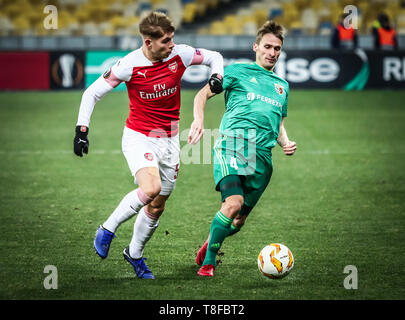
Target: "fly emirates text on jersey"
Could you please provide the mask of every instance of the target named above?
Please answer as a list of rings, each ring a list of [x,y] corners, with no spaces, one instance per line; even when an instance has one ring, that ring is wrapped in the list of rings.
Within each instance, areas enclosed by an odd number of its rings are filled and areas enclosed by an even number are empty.
[[[177,84],[173,87],[169,88],[166,89],[166,84],[156,84],[154,85],[153,86],[154,92],[150,92],[140,91],[140,97],[145,100],[155,99],[161,97],[168,96],[174,94],[177,90]]]

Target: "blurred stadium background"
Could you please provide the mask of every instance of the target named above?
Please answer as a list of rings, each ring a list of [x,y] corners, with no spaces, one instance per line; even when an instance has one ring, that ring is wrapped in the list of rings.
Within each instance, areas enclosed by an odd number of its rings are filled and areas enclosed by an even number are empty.
[[[362,89],[367,88],[403,87],[405,78],[403,54],[405,47],[405,0],[255,0],[154,0],[148,1],[116,0],[0,0],[0,66],[4,71],[13,70],[11,78],[0,80],[0,89],[84,89],[100,74],[122,56],[142,45],[138,25],[142,15],[151,10],[158,10],[166,13],[172,18],[177,29],[175,41],[222,52],[227,64],[238,59],[253,59],[251,47],[258,27],[269,19],[277,20],[285,27],[287,35],[284,45],[284,52],[275,71],[287,79],[293,87]],[[335,50],[332,46],[332,36],[341,16],[348,5],[354,6],[357,12],[357,50]],[[393,52],[385,53],[375,49],[372,28],[378,26],[377,16],[385,12],[396,31],[397,46]],[[192,67],[185,73],[183,88],[198,88],[208,76],[200,67]],[[21,81],[21,76],[28,71],[37,75],[36,81]],[[51,5],[57,10],[56,19],[50,20],[51,11],[44,9]],[[45,27],[46,21],[55,23],[56,29]],[[122,85],[118,90],[126,89]]]
[[[143,13],[152,10],[164,11],[172,18],[178,30],[177,36],[187,36],[187,42],[207,47],[218,46],[232,49],[245,46],[244,38],[254,36],[258,27],[269,19],[277,20],[284,25],[289,35],[284,48],[329,48],[331,33],[346,5],[355,5],[359,14],[358,24],[361,48],[372,49],[371,29],[379,13],[384,12],[389,16],[399,35],[400,45],[404,49],[405,19],[405,0],[254,0],[152,0],[148,1],[118,0],[0,0],[0,33],[0,49],[63,49],[67,48],[108,49],[132,49],[131,44],[127,37],[139,36],[138,23]],[[56,30],[44,28],[45,5],[54,5],[58,10],[58,26]],[[211,36],[228,36],[228,41],[215,41]]]
[[[383,11],[387,13],[397,28],[399,34],[405,34],[405,2],[400,0],[257,0],[153,0],[147,1],[119,0],[1,0],[0,26],[2,36],[108,36],[130,36],[139,35],[138,23],[143,13],[152,10],[162,11],[170,15],[179,31],[185,34],[214,35],[255,35],[256,29],[268,19],[274,19],[283,24],[292,35],[310,35],[329,36],[334,25],[338,21],[345,5],[355,5],[359,11],[359,30],[362,35],[368,35],[373,24],[379,13]],[[57,7],[59,12],[59,26],[57,30],[47,30],[43,27],[44,5],[53,5]]]

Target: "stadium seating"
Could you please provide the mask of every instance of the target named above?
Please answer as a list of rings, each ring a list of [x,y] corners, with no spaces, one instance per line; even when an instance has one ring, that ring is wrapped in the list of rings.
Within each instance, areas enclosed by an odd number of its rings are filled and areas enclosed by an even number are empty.
[[[258,27],[268,19],[272,19],[282,23],[288,32],[295,34],[307,34],[312,35],[316,34],[325,35],[330,35],[334,27],[338,22],[344,10],[345,6],[351,5],[356,7],[358,11],[358,20],[359,34],[369,34],[372,26],[380,12],[386,12],[392,20],[394,27],[398,24],[398,31],[400,35],[405,31],[404,20],[404,15],[398,12],[402,2],[405,10],[405,1],[401,0],[373,0],[369,1],[363,0],[263,0],[261,1],[250,1],[245,8],[238,10],[236,17],[242,27],[233,33],[228,31],[228,34],[239,34],[240,30],[245,34],[254,34]],[[213,22],[210,29],[212,34],[224,34],[226,29],[218,30],[220,20],[225,22],[225,18]]]
[[[378,14],[382,12],[386,12],[397,29],[399,34],[405,34],[405,0],[263,0],[247,1],[244,6],[217,16],[212,17],[212,10],[225,5],[232,9],[232,0],[101,0],[50,0],[45,2],[41,0],[0,0],[1,9],[0,16],[0,36],[17,35],[100,35],[111,36],[124,34],[129,35],[139,35],[138,24],[141,16],[151,10],[157,10],[169,14],[177,28],[187,30],[187,26],[191,24],[198,26],[198,22],[204,17],[211,18],[209,24],[200,27],[197,33],[204,34],[254,35],[258,27],[270,18],[282,23],[288,32],[299,34],[316,34],[329,35],[343,12],[344,7],[348,5],[355,5],[359,13],[358,25],[360,34],[369,34]],[[48,30],[43,27],[43,22],[46,15],[44,11],[44,3],[57,6],[58,12],[58,28],[54,30]]]
[[[398,34],[405,34],[405,9],[403,9],[398,13],[397,18],[397,30]]]

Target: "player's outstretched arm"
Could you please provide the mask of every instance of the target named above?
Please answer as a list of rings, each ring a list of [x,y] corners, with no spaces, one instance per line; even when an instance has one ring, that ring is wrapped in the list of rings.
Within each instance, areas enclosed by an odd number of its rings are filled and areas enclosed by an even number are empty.
[[[290,141],[287,134],[286,130],[284,126],[284,118],[282,118],[280,125],[279,136],[277,140],[278,144],[282,147],[285,154],[286,155],[290,156],[294,154],[296,150],[297,146],[295,141]]]
[[[75,130],[74,145],[74,153],[78,156],[82,157],[83,153],[87,154],[89,149],[89,143],[88,136],[90,119],[95,105],[104,95],[114,89],[115,86],[118,85],[119,79],[116,84],[105,78],[106,74],[104,76],[100,76],[97,80],[84,91],[81,102],[80,106],[78,119]]]
[[[188,144],[196,144],[200,140],[204,133],[204,111],[206,103],[208,99],[215,95],[215,93],[211,92],[210,86],[211,85],[207,84],[197,93],[194,99],[194,120],[191,125],[188,137]]]

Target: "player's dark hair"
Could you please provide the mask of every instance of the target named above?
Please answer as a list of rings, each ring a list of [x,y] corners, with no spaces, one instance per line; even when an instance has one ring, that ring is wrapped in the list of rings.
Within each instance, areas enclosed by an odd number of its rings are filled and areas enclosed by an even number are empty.
[[[258,31],[256,37],[256,43],[259,44],[264,35],[270,33],[279,38],[282,42],[283,44],[284,38],[284,28],[278,23],[274,21],[270,20],[271,21],[266,21]]]
[[[175,32],[175,28],[171,20],[168,16],[163,13],[153,11],[146,15],[140,22],[139,26],[139,30],[142,36],[147,36],[153,39],[157,39],[162,37],[167,33]]]

